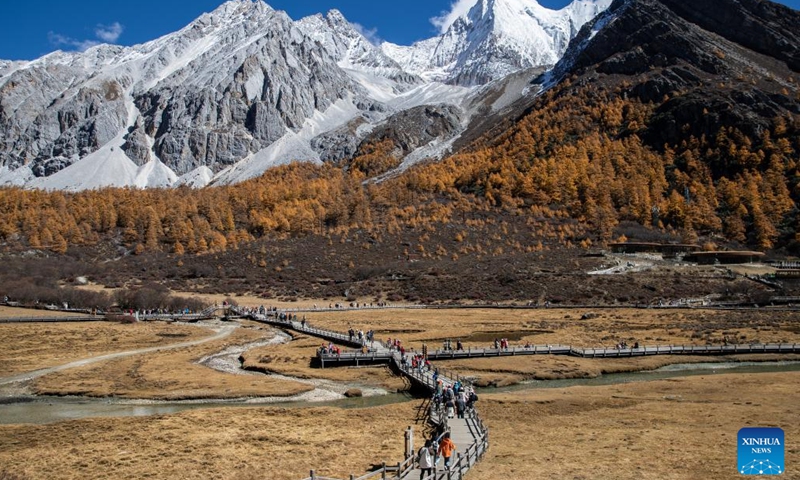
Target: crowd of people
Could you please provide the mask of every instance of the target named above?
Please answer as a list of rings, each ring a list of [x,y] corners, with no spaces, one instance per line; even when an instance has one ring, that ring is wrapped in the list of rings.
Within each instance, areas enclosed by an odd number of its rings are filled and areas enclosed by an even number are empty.
[[[445,385],[441,378],[439,378],[438,369],[433,373],[433,378],[436,385],[432,400],[437,409],[449,418],[464,418],[466,413],[472,410],[478,398],[477,395],[472,387],[463,385],[459,380],[451,385]]]
[[[509,348],[509,342],[507,338],[495,338],[494,341],[494,349],[499,349],[508,350]]]
[[[355,342],[357,338],[357,340],[362,346],[373,343],[374,338],[374,331],[369,329],[366,333],[362,330],[357,331],[351,326],[348,331],[349,339],[350,342]]]

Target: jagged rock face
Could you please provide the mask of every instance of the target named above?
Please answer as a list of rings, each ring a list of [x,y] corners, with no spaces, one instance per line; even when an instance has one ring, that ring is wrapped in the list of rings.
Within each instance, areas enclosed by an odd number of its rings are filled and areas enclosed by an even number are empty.
[[[360,89],[332,62],[320,46],[299,32],[287,16],[275,13],[270,31],[233,55],[219,60],[212,54],[202,55],[172,78],[136,98],[137,107],[145,114],[144,130],[155,139],[154,150],[156,155],[181,175],[200,166],[207,166],[216,171],[266,147],[283,136],[287,129],[297,129],[316,110],[323,111],[338,99],[360,93]],[[214,63],[221,72],[229,72],[227,78],[215,74],[212,83],[189,75],[195,68],[201,69]],[[233,37],[230,41],[231,48],[243,40]]]
[[[319,154],[322,161],[337,163],[342,163],[360,154],[363,146],[390,140],[394,146],[393,157],[399,159],[435,140],[446,141],[461,131],[464,112],[460,108],[453,105],[443,104],[439,105],[425,105],[407,109],[390,116],[378,125],[373,128],[364,117],[359,117],[342,127],[319,136],[312,140],[311,145]]]
[[[662,0],[662,3],[688,21],[695,24],[708,31],[712,31],[729,40],[751,50],[785,61],[789,68],[796,72],[800,72],[800,25],[797,11],[783,5],[761,0],[702,0],[691,2],[685,2],[678,0]]]
[[[32,161],[36,166],[34,174],[44,175],[53,170],[55,165],[68,165],[112,139],[125,124],[127,113],[121,94],[121,87],[119,82],[91,79],[80,87],[67,92],[62,89],[76,76],[85,76],[85,71],[67,66],[54,66],[19,70],[8,76],[0,87],[0,129],[5,133],[0,139],[0,165],[16,167]]]
[[[121,149],[139,166],[157,157],[180,175],[203,165],[217,171],[274,142],[288,130],[297,128],[317,110],[323,111],[342,97],[363,98],[363,91],[335,63],[318,43],[302,33],[285,13],[272,10],[262,2],[233,1],[202,17],[177,33],[140,46],[125,48],[103,45],[81,53],[66,54],[59,52],[22,66],[5,62],[0,69],[10,72],[0,78],[0,162],[0,166],[18,167],[27,164],[36,175],[48,175],[82,158],[122,134]]]
[[[204,179],[209,169],[230,183],[254,176],[274,165],[295,160],[339,160],[354,153],[370,128],[360,126],[351,138],[348,125],[361,118],[372,126],[404,109],[445,101],[459,106],[467,90],[430,82],[437,79],[464,85],[478,85],[533,63],[553,63],[580,25],[604,8],[609,0],[578,0],[558,13],[541,7],[533,0],[482,0],[444,35],[403,50],[400,61],[386,49],[372,44],[336,10],[295,21],[259,0],[231,0],[177,32],[135,47],[101,45],[80,53],[57,52],[31,62],[0,62],[0,184],[24,180],[40,188],[93,188],[104,185],[160,185],[179,174]],[[427,145],[431,137],[422,129],[418,140],[410,137],[420,113],[415,110],[407,119],[413,125],[396,130],[405,153],[412,145]],[[101,177],[103,172],[125,172],[86,182],[79,181],[90,174]],[[441,131],[450,136],[449,125]]]
[[[391,140],[398,150],[395,155],[399,158],[436,139],[448,139],[461,128],[462,113],[460,109],[452,105],[441,104],[443,105],[425,105],[409,109],[393,115],[367,135],[362,143],[376,143],[385,140]]]
[[[320,159],[324,162],[329,162],[338,163],[345,159],[354,157],[362,140],[362,135],[359,135],[359,127],[365,124],[366,120],[362,117],[358,117],[344,126],[318,136],[311,140],[311,147],[320,154]]]
[[[577,83],[627,81],[626,91],[644,101],[656,103],[659,107],[646,133],[646,139],[654,148],[662,148],[664,144],[674,144],[690,136],[714,135],[720,126],[734,127],[755,138],[778,116],[786,112],[800,113],[796,84],[791,81],[798,44],[795,29],[788,27],[800,25],[800,14],[793,10],[765,2],[722,0],[703,0],[688,6],[674,0],[619,0],[580,33],[554,71],[553,77],[577,75],[581,80]],[[733,31],[747,24],[757,31],[769,31],[755,39]],[[771,50],[771,45],[783,45],[780,49]]]

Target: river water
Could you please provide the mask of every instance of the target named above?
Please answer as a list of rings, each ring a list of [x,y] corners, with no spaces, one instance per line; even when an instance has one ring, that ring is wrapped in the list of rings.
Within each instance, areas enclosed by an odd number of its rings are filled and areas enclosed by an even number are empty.
[[[536,380],[526,381],[506,387],[478,389],[479,392],[494,393],[509,392],[542,388],[561,388],[575,386],[598,386],[650,381],[681,377],[703,375],[728,374],[732,373],[743,374],[751,374],[775,372],[789,372],[800,371],[800,361],[780,361],[778,362],[731,362],[709,363],[675,364],[648,371],[607,374],[592,378],[561,379],[555,380]]]
[[[108,399],[95,399],[68,397],[25,397],[7,398],[0,402],[0,424],[45,424],[77,419],[96,417],[145,416],[170,414],[188,410],[208,408],[235,408],[263,406],[293,408],[321,407],[326,406],[340,408],[364,408],[410,401],[416,398],[407,392],[356,398],[350,398],[321,402],[296,401],[286,402],[265,401],[257,399],[222,401],[190,401],[172,402]],[[557,388],[575,386],[607,385],[658,380],[696,375],[710,375],[730,373],[741,373],[754,374],[770,372],[789,372],[800,371],[800,362],[739,362],[731,363],[678,364],[664,367],[651,371],[602,375],[597,378],[531,381],[508,387],[480,389],[483,393],[496,393],[545,388]]]

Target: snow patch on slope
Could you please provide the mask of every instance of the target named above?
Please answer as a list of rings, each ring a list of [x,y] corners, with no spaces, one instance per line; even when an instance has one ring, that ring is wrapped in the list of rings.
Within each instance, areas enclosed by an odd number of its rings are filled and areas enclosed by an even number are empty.
[[[183,186],[188,186],[192,188],[201,188],[206,186],[212,181],[214,174],[212,170],[206,166],[201,166],[183,175],[177,179],[173,185],[174,187]]]
[[[129,129],[135,125],[139,112],[130,97],[126,96],[125,103],[128,114],[127,124],[113,139],[99,149],[56,173],[47,177],[39,177],[27,183],[29,187],[50,190],[78,191],[108,187],[118,187],[133,186],[141,188],[158,188],[171,186],[177,179],[177,175],[157,158],[140,167],[122,150]]]
[[[431,82],[415,88],[395,98],[387,103],[390,107],[396,111],[404,110],[422,105],[446,103],[459,106],[466,97],[473,89],[471,88],[445,84],[437,82]]]
[[[7,186],[20,187],[24,186],[36,178],[28,166],[23,166],[16,169],[12,170],[6,166],[0,166],[0,186]]]
[[[47,177],[41,177],[29,183],[29,187],[50,190],[56,190],[75,191],[96,189],[104,187],[122,187],[133,185],[138,171],[136,164],[119,148],[122,143],[112,141],[86,157],[56,173]],[[120,141],[123,136],[119,136]]]
[[[177,176],[174,171],[165,165],[158,159],[154,159],[139,168],[134,179],[133,185],[139,188],[164,188],[171,187],[177,180]]]
[[[217,184],[235,184],[261,175],[270,168],[299,161],[309,162],[318,164],[322,163],[318,154],[311,149],[308,142],[299,135],[287,129],[286,134],[266,148],[249,156],[219,173],[212,183]]]
[[[306,119],[301,130],[298,133],[300,138],[309,141],[316,136],[337,128],[345,124],[361,113],[351,97],[350,99],[340,99],[323,112],[315,110],[312,116]]]

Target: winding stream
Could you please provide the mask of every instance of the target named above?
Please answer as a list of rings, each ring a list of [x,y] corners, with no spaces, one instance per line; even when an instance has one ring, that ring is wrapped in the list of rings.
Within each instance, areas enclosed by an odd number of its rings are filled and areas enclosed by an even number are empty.
[[[10,398],[0,405],[0,424],[44,424],[76,419],[96,417],[161,415],[202,408],[235,408],[261,406],[271,406],[289,408],[328,407],[345,408],[362,408],[399,403],[415,400],[408,392],[317,402],[300,399],[289,401],[275,401],[271,399],[257,399],[222,401],[159,401],[94,399],[62,397],[22,397]],[[531,381],[508,387],[480,389],[483,393],[498,393],[543,388],[557,388],[584,385],[609,385],[658,380],[697,375],[709,375],[731,373],[746,373],[789,372],[800,371],[800,362],[739,362],[733,363],[676,364],[650,371],[601,375],[597,378]]]

